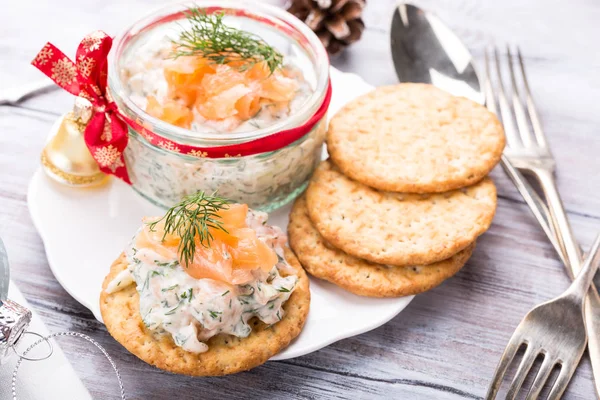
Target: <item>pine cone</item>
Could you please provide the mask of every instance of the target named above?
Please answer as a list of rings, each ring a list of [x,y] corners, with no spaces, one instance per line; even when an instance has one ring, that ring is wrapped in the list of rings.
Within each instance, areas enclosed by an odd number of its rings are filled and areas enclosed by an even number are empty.
[[[316,32],[323,44],[331,55],[339,54],[346,46],[359,40],[364,29],[364,24],[361,18],[362,12],[366,2],[365,0],[293,0],[291,5],[287,10],[306,23],[312,30]]]

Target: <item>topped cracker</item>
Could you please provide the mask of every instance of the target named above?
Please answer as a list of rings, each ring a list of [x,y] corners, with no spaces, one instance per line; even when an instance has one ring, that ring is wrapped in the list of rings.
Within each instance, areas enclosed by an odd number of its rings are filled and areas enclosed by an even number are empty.
[[[313,223],[323,237],[334,246],[351,255],[377,263],[401,266],[429,264],[446,259],[469,246],[481,234],[489,228],[496,210],[496,188],[491,179],[485,178],[476,184],[462,189],[438,194],[406,194],[378,191],[346,177],[330,161],[325,161],[317,168],[306,194],[308,212]]]
[[[332,159],[344,174],[369,186],[382,190],[415,193],[442,192],[470,185],[482,179],[499,162],[505,143],[504,131],[498,119],[484,107],[466,98],[455,97],[429,84],[402,83],[397,85],[380,87],[350,102],[332,118],[327,136],[328,151]]]

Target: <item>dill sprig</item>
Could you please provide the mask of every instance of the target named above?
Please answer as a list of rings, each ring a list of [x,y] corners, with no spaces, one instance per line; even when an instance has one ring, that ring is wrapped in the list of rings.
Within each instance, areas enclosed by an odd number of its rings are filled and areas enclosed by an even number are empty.
[[[178,252],[183,261],[183,266],[188,266],[193,260],[196,248],[197,241],[204,247],[209,247],[213,238],[209,228],[221,230],[228,233],[223,224],[221,216],[218,215],[218,211],[229,208],[229,200],[216,196],[216,192],[210,195],[205,194],[202,190],[197,193],[186,197],[181,202],[170,208],[162,218],[156,221],[149,223],[149,230],[154,231],[157,224],[164,220],[164,234],[162,240],[166,238],[167,234],[176,234],[181,240],[178,248]]]
[[[190,23],[190,28],[181,32],[178,40],[174,41],[175,49],[173,54],[175,58],[183,56],[201,56],[217,64],[227,64],[235,62],[244,62],[237,67],[241,70],[246,70],[259,62],[265,62],[272,73],[283,63],[283,55],[274,48],[268,45],[260,36],[228,26],[223,21],[225,13],[216,13],[208,15],[205,10],[197,8],[190,8],[186,14],[187,18]]]

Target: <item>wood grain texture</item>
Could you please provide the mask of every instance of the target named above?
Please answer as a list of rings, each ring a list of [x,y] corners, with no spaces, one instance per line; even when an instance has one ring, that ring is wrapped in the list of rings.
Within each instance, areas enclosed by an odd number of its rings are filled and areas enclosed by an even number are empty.
[[[271,362],[250,372],[228,377],[195,379],[163,373],[137,360],[110,337],[100,323],[60,287],[49,270],[42,243],[33,226],[26,206],[26,191],[29,178],[37,167],[39,154],[52,121],[73,103],[70,95],[57,91],[30,100],[17,107],[0,107],[0,234],[8,249],[14,277],[21,290],[52,331],[69,329],[86,333],[103,345],[114,356],[131,399],[184,399],[477,399],[482,398],[497,362],[515,326],[531,307],[560,293],[569,283],[557,258],[516,191],[500,170],[492,172],[499,190],[499,208],[491,230],[481,238],[471,261],[457,276],[432,291],[418,296],[400,316],[374,331],[333,344],[318,352],[289,361]],[[478,58],[489,42],[519,44],[526,58],[531,85],[559,167],[558,182],[578,239],[587,248],[600,226],[600,198],[595,191],[600,187],[598,127],[600,123],[597,102],[600,97],[600,56],[596,39],[599,35],[600,3],[595,1],[521,0],[424,0],[417,3],[434,10],[455,29]],[[71,55],[83,34],[98,27],[114,34],[147,10],[165,2],[158,0],[53,1],[20,0],[7,2],[0,15],[0,90],[41,76],[28,62],[48,39]],[[355,72],[375,86],[397,82],[389,52],[388,29],[395,0],[371,0],[366,11],[367,29],[362,40],[332,62],[339,70]],[[61,346],[93,395],[101,399],[117,398],[117,386],[107,361],[85,343],[60,339]],[[565,399],[593,399],[590,363],[584,359],[565,395]]]

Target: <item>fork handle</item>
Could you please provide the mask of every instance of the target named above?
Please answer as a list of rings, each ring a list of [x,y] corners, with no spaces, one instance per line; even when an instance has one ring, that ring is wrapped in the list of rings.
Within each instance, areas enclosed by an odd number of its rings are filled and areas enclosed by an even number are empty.
[[[536,169],[535,174],[545,195],[550,213],[552,223],[557,234],[557,238],[566,256],[568,263],[568,273],[572,280],[578,274],[582,264],[582,252],[580,247],[576,240],[570,224],[552,172],[545,169]]]
[[[563,247],[561,242],[559,242],[553,225],[549,210],[545,203],[531,186],[518,169],[514,167],[510,160],[503,154],[501,158],[501,165],[507,175],[511,180],[523,198],[540,225],[540,226],[555,249],[562,261],[567,264]]]
[[[557,238],[563,248],[568,262],[565,264],[568,273],[572,279],[579,274],[582,266],[582,252],[580,247],[575,238],[569,222],[552,172],[545,169],[536,169],[532,171],[538,180],[547,200],[552,223],[557,234]],[[588,348],[594,376],[594,383],[598,398],[600,399],[600,296],[595,286],[592,283],[587,295],[587,302],[584,310],[584,314],[588,339]]]
[[[592,283],[593,278],[597,270],[600,263],[600,234],[598,234],[592,246],[580,271],[569,288],[567,293],[575,298],[579,299],[580,304],[584,301],[586,294]]]

